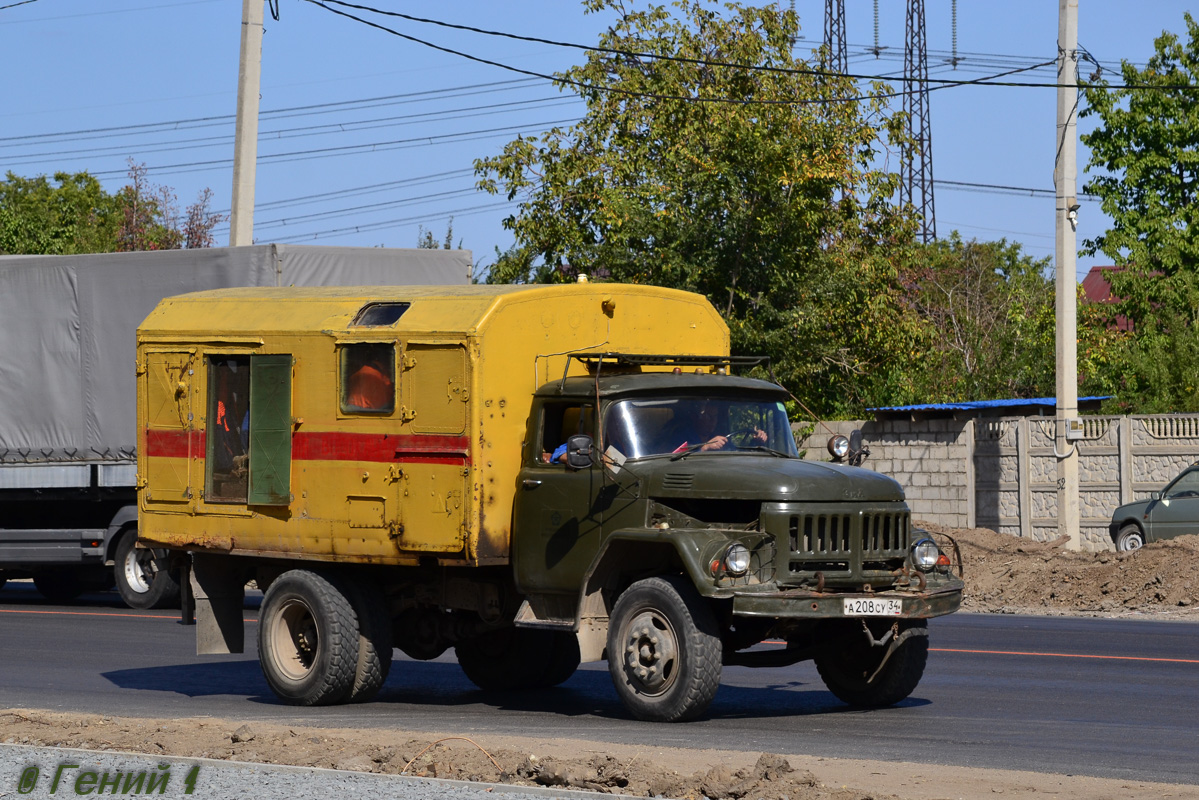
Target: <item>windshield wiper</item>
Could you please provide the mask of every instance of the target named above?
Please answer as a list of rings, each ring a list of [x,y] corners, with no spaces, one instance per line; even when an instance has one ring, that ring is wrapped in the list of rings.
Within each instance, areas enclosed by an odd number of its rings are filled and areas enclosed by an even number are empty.
[[[672,462],[680,459],[689,454],[699,451],[708,442],[700,442],[689,446],[682,450],[672,455],[671,460]]]
[[[763,445],[743,446],[733,445],[739,451],[759,451],[768,453],[783,458],[792,458],[789,454],[783,452]]]

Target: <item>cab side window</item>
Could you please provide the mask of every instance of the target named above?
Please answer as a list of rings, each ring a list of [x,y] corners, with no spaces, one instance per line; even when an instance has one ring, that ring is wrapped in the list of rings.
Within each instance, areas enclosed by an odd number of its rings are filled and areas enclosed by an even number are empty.
[[[594,436],[594,406],[585,404],[549,403],[543,409],[541,437],[541,460],[545,463],[565,463],[564,454],[554,460],[555,452],[560,451],[570,437],[577,434],[584,434]]]
[[[343,344],[339,354],[340,384],[340,410],[347,414],[371,414],[386,415],[395,411],[395,345],[390,343]]]

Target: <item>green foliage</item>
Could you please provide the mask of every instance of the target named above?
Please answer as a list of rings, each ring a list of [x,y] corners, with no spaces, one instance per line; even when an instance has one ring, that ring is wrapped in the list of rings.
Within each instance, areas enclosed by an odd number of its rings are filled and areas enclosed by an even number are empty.
[[[439,243],[435,238],[431,229],[427,229],[422,225],[418,226],[417,249],[443,249],[448,250],[453,249],[453,216],[448,220],[446,233],[443,240]],[[461,239],[458,244],[458,249],[461,249]]]
[[[1092,313],[1091,328],[1111,329],[1116,313],[1134,322],[1132,334],[1111,332],[1101,358],[1095,360],[1094,380],[1108,392],[1118,395],[1114,408],[1126,412],[1197,411],[1195,377],[1199,369],[1199,165],[1199,26],[1188,12],[1185,40],[1167,31],[1155,40],[1155,53],[1143,70],[1125,61],[1121,69],[1122,83],[1134,88],[1110,89],[1105,81],[1083,90],[1087,106],[1079,115],[1098,119],[1096,130],[1080,138],[1092,151],[1088,172],[1095,173],[1084,189],[1100,196],[1113,225],[1102,234],[1083,243],[1083,252],[1093,255],[1102,252],[1121,268],[1107,273],[1116,302],[1103,313]]]
[[[0,185],[0,254],[68,254],[111,251],[116,249],[116,236],[120,218],[119,204],[116,198],[106,193],[97,179],[86,173],[56,173],[52,181],[44,175],[25,179],[9,171]]]
[[[944,402],[998,398],[1053,396],[1055,391],[1054,282],[1045,275],[1050,259],[1034,259],[1023,254],[1019,243],[963,241],[955,230],[949,239],[926,245],[914,245],[905,253],[904,277],[910,288],[909,300],[919,315],[938,332],[927,364],[931,369],[923,377],[926,402]]]
[[[734,352],[770,354],[779,379],[819,415],[859,414],[866,404],[905,401],[912,393],[904,357],[918,358],[930,333],[902,303],[903,290],[890,248],[911,238],[911,219],[891,204],[899,176],[878,169],[884,147],[899,147],[899,120],[889,115],[880,84],[862,101],[842,102],[862,94],[851,78],[751,69],[729,64],[805,70],[808,66],[791,55],[797,20],[791,13],[730,3],[719,13],[701,0],[676,1],[677,17],[661,5],[633,11],[617,0],[587,0],[588,12],[613,11],[618,16],[598,44],[612,50],[675,56],[691,61],[673,61],[590,51],[586,62],[559,75],[559,88],[577,92],[587,104],[587,113],[577,125],[510,142],[499,155],[476,161],[480,189],[520,200],[519,211],[504,222],[515,235],[516,245],[500,255],[488,278],[492,282],[567,282],[583,271],[595,279],[661,285],[704,293],[730,325]]]
[[[212,192],[206,188],[181,218],[174,192],[168,187],[151,185],[146,179],[146,167],[131,161],[129,174],[131,183],[109,195],[96,178],[86,173],[56,173],[52,183],[45,175],[25,179],[10,172],[0,184],[0,254],[58,255],[213,246],[212,229],[225,218],[208,210]]]

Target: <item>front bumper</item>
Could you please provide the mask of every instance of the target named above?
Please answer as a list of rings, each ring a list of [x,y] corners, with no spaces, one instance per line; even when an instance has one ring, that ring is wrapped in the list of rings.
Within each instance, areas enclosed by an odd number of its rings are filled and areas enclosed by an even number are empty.
[[[923,591],[888,590],[870,593],[829,591],[819,592],[808,589],[786,589],[778,591],[733,591],[733,612],[734,616],[781,619],[843,618],[847,616],[844,609],[844,600],[855,598],[900,599],[903,607],[897,618],[924,619],[953,613],[960,608],[964,584],[956,577],[947,575]]]

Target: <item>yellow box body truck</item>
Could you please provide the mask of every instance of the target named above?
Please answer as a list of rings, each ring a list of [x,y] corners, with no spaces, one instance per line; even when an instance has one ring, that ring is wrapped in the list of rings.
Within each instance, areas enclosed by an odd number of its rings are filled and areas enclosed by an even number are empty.
[[[372,698],[388,676],[394,647],[417,659],[434,658],[452,646],[468,678],[489,691],[554,685],[567,679],[582,660],[608,659],[617,691],[635,716],[663,721],[701,715],[716,691],[722,663],[775,664],[815,658],[831,688],[850,703],[876,705],[896,702],[916,687],[927,650],[926,618],[956,609],[962,590],[931,541],[914,536],[898,484],[866,469],[802,461],[796,452],[779,386],[734,375],[727,328],[706,298],[670,289],[611,284],[565,286],[355,287],[215,290],[165,299],[138,329],[138,481],[141,542],[170,552],[193,589],[199,652],[242,652],[244,585],[252,579],[265,592],[258,627],[258,654],[269,685],[282,700],[300,705],[354,702]],[[788,643],[767,657],[746,650],[770,636]]]

